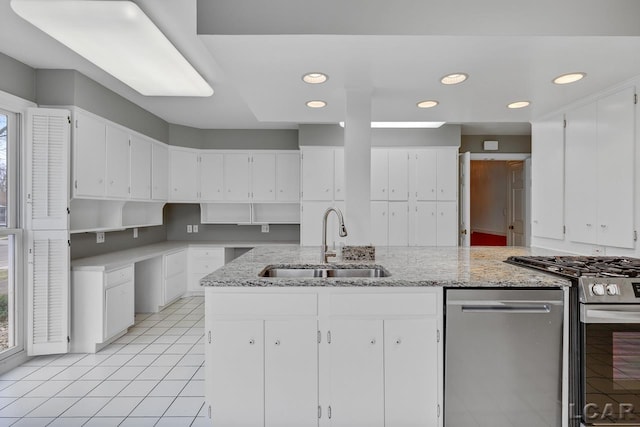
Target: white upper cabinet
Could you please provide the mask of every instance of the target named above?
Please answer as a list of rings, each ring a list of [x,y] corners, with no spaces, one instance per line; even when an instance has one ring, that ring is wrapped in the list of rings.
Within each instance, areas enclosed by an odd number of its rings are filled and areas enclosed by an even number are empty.
[[[388,150],[384,149],[372,149],[371,152],[370,188],[371,194],[371,200],[388,200],[389,174],[389,159]]]
[[[415,177],[413,181],[414,185],[414,195],[416,200],[436,200],[437,188],[437,162],[438,164],[437,153],[435,150],[418,150],[411,155],[414,157],[414,175]]]
[[[169,150],[167,146],[163,144],[154,142],[152,146],[152,199],[155,200],[164,201],[168,200],[169,178]]]
[[[200,155],[200,200],[205,201],[221,201],[224,197],[224,155],[219,153],[203,152]]]
[[[228,201],[250,201],[250,164],[251,156],[248,154],[230,153],[224,155],[224,199]]]
[[[388,155],[388,196],[390,201],[399,201],[408,200],[409,193],[408,186],[408,152],[404,150],[389,150]]]
[[[556,239],[563,239],[564,213],[564,173],[565,169],[564,126],[564,115],[557,115],[544,120],[532,123],[532,168],[531,172],[532,178],[532,236]]]
[[[303,200],[315,200],[320,201],[333,199],[334,179],[334,148],[323,148],[319,149],[307,149],[302,152],[302,186],[303,184],[302,197]]]
[[[105,196],[106,157],[106,126],[105,122],[83,112],[78,111],[74,113],[73,151],[74,155],[73,168],[73,197],[96,197],[101,198]]]
[[[458,151],[457,147],[452,149],[448,148],[442,148],[437,150],[437,200],[442,201],[446,200],[453,201],[457,200],[458,170]]]
[[[198,192],[198,154],[196,150],[170,147],[170,200],[187,202],[197,200]]]
[[[345,199],[344,170],[344,149],[340,148],[334,151],[334,200],[338,200],[341,201]]]
[[[443,147],[441,148],[419,149],[409,155],[413,157],[412,162],[413,177],[412,184],[413,197],[417,200],[423,200],[427,201],[432,200],[457,200],[458,170],[458,149],[455,147]]]
[[[298,153],[277,153],[276,186],[277,190],[276,199],[278,201],[289,202],[298,202],[300,198],[300,157]],[[255,163],[254,165],[254,175],[255,173]]]
[[[276,155],[272,154],[261,153],[251,155],[251,197],[253,201],[265,201],[267,202],[276,200]]]
[[[150,140],[136,136],[131,136],[130,159],[130,164],[131,190],[130,195],[131,199],[142,200],[149,200],[151,197],[151,180],[152,158],[152,144]]]
[[[129,157],[130,144],[129,133],[120,128],[109,125],[106,126],[106,167],[107,189],[106,188],[107,197],[123,199],[129,197],[130,178],[129,171]]]
[[[596,119],[597,113],[596,102],[566,112],[565,146],[566,188],[566,212],[567,232],[569,240],[576,242],[589,243],[596,243],[596,202],[595,191],[598,182],[597,153],[597,132]]]
[[[635,119],[634,87],[630,87],[608,96],[597,100],[598,179],[597,193],[598,197],[597,219],[598,225],[598,244],[602,245],[629,248],[634,248],[634,161]]]

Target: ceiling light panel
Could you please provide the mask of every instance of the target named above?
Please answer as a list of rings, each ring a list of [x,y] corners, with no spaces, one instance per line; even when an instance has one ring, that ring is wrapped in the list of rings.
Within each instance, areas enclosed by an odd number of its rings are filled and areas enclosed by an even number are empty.
[[[553,83],[560,85],[568,84],[576,82],[582,79],[586,76],[586,73],[581,72],[578,72],[574,73],[570,73],[561,75],[553,79]]]
[[[445,124],[445,122],[371,122],[371,128],[438,128]],[[340,127],[345,127],[345,122],[339,122]]]
[[[432,108],[438,105],[439,103],[438,101],[432,100],[425,100],[417,103],[417,107],[420,108],[424,109],[427,108]]]
[[[26,0],[11,0],[11,6],[18,15],[94,64],[145,96],[191,96],[204,97],[213,95],[213,89],[188,62],[138,6],[130,1]]]
[[[531,104],[530,103],[529,101],[517,101],[509,104],[506,106],[510,109],[518,109],[527,107]]]
[[[322,108],[326,106],[328,104],[324,101],[320,100],[312,100],[306,102],[306,106],[310,108]]]
[[[451,73],[453,74],[446,75],[441,78],[441,83],[447,85],[453,85],[461,83],[468,79],[468,75],[464,73]]]
[[[303,76],[302,79],[305,82],[311,84],[320,84],[325,82],[328,80],[328,76],[326,74],[318,72],[311,72],[313,73],[308,73]]]

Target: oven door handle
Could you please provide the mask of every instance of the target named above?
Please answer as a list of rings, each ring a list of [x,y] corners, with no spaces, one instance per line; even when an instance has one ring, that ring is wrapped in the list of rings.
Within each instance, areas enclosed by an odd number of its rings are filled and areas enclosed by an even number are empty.
[[[640,311],[605,310],[585,308],[582,314],[582,322],[587,323],[640,323]]]
[[[525,313],[542,314],[550,313],[551,309],[549,304],[529,304],[525,305],[463,305],[460,310],[465,313],[514,313],[523,314]]]

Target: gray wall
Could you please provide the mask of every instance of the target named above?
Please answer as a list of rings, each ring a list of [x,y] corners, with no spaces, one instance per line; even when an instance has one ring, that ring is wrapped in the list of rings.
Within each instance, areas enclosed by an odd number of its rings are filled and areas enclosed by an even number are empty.
[[[263,149],[298,150],[298,130],[266,130],[244,129],[196,129],[184,126],[172,124],[169,129],[170,137],[170,144],[178,146],[202,149]]]
[[[37,103],[41,105],[74,105],[165,143],[169,143],[169,124],[165,121],[85,76],[74,70],[36,70]]]
[[[461,125],[445,125],[437,129],[372,129],[372,135],[371,146],[378,146],[389,147],[396,146],[402,147],[411,146],[460,146],[461,130]],[[344,129],[336,124],[308,124],[299,126],[299,146],[344,146]]]
[[[36,71],[30,67],[10,57],[0,53],[0,90],[28,100],[34,102],[36,101],[36,87],[35,83],[36,77]]]
[[[200,224],[200,204],[166,204],[164,210],[165,224],[167,224],[167,240],[179,240],[233,242],[299,242],[299,225],[292,224],[270,225],[270,233],[262,233],[260,225],[236,225]],[[186,226],[190,224],[199,224],[199,233],[186,233]]]
[[[109,232],[105,234],[105,242],[100,244],[96,243],[96,233],[80,233],[71,235],[71,259],[100,255],[105,253],[127,249],[159,242],[166,240],[166,226],[161,226],[138,228],[138,238],[134,239],[132,229],[114,232]]]
[[[486,135],[463,135],[460,148],[460,152],[483,153],[531,153],[531,136],[527,135],[504,136]],[[485,151],[483,148],[483,142],[486,140],[497,141],[499,142],[497,151]]]

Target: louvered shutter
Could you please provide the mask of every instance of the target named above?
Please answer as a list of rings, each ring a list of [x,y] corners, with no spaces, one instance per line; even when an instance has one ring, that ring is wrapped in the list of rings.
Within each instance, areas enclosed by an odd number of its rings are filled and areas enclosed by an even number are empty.
[[[68,353],[69,319],[69,258],[68,231],[28,231],[28,299],[29,303],[28,318],[28,336],[27,351],[28,355],[36,355],[60,353]]]
[[[69,169],[69,131],[70,127],[69,120],[70,112],[66,110],[33,108],[27,111],[26,147],[27,189],[26,193],[27,207],[27,221],[26,228],[33,230],[68,230]]]

